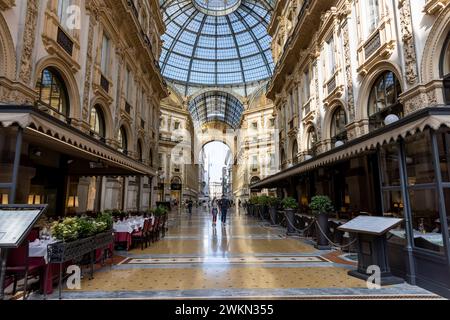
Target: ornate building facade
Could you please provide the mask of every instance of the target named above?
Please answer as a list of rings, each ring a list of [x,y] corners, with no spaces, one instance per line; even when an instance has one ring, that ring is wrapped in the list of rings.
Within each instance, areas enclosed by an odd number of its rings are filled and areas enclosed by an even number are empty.
[[[448,1],[428,0],[336,0],[332,1],[280,0],[276,5],[268,32],[273,36],[272,49],[276,66],[267,94],[274,102],[279,131],[280,172],[251,186],[256,189],[277,187],[286,194],[297,198],[303,212],[309,212],[308,204],[314,195],[329,195],[339,213],[351,217],[361,214],[404,218],[404,223],[389,243],[393,271],[407,280],[448,296],[450,286],[447,262],[438,262],[443,256],[450,257],[449,245],[450,199],[447,187],[449,150],[448,144],[450,117],[447,105],[449,101],[449,70],[450,6]]]
[[[158,201],[176,201],[180,203],[184,202],[189,199],[196,200],[199,195],[199,167],[194,160],[194,138],[195,134],[191,116],[182,98],[174,91],[170,91],[170,96],[162,101],[161,106],[160,132],[159,141],[159,168]]]
[[[0,193],[9,196],[9,202],[50,202],[50,212],[60,214],[70,207],[77,212],[108,209],[144,210],[149,207],[153,197],[152,186],[156,186],[156,178],[159,130],[160,102],[168,93],[158,65],[162,44],[160,38],[165,29],[157,2],[140,0],[130,1],[93,0],[89,1],[73,0],[19,1],[0,1],[0,111],[1,129],[0,147],[2,154],[0,181]],[[17,150],[21,150],[19,162],[13,160]]]

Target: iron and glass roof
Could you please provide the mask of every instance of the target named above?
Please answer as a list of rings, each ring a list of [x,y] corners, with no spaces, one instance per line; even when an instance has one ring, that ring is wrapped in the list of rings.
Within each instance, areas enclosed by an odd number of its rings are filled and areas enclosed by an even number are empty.
[[[237,128],[239,124],[244,108],[243,104],[233,95],[222,91],[208,91],[197,96],[189,102],[189,110],[195,123],[197,126],[205,123],[217,121],[224,122],[233,128]]]
[[[274,66],[271,51],[271,39],[267,32],[274,0],[160,0],[161,7],[167,30],[161,39],[164,41],[160,62],[163,76],[185,90],[181,93],[186,96],[190,95],[190,87],[200,87],[247,86],[271,77]]]

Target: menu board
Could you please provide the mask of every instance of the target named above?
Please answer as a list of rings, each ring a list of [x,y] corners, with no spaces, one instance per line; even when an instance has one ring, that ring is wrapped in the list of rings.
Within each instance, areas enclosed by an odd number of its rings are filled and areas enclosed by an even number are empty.
[[[18,206],[0,206],[0,248],[17,248],[20,244],[44,211],[45,211],[46,206],[26,207],[21,208]]]
[[[352,233],[361,233],[366,234],[381,235],[394,228],[400,224],[404,219],[390,218],[382,217],[362,216],[358,216],[358,217],[339,227],[338,228],[339,230]]]

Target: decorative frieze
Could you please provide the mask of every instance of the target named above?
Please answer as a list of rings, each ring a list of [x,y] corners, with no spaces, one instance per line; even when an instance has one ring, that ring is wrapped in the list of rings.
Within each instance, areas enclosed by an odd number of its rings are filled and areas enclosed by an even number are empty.
[[[31,80],[31,76],[33,61],[33,56],[35,40],[37,23],[37,17],[39,6],[40,1],[36,0],[28,0],[27,3],[25,23],[22,45],[22,52],[20,61],[19,76],[19,80],[26,84],[29,84]]]
[[[411,85],[415,84],[418,79],[417,58],[413,33],[412,26],[412,22],[410,0],[399,0],[400,12],[400,19],[402,36],[403,44],[403,49],[405,64],[406,74],[405,74],[407,82]]]
[[[15,0],[0,0],[0,10],[6,10],[12,8],[14,5],[15,7]]]

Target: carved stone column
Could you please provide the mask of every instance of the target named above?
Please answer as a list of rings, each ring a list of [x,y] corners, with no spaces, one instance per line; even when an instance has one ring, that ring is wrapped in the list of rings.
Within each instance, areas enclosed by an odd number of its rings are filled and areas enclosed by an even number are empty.
[[[40,1],[36,0],[28,0],[26,10],[25,26],[24,29],[22,45],[22,52],[20,61],[19,74],[19,80],[26,84],[30,84],[31,80],[31,75],[33,62],[34,42],[35,44],[37,25],[37,17],[39,6]]]
[[[403,43],[404,63],[405,63],[406,79],[409,85],[414,85],[418,80],[417,58],[412,25],[411,9],[410,0],[399,0],[400,16],[401,30]]]

